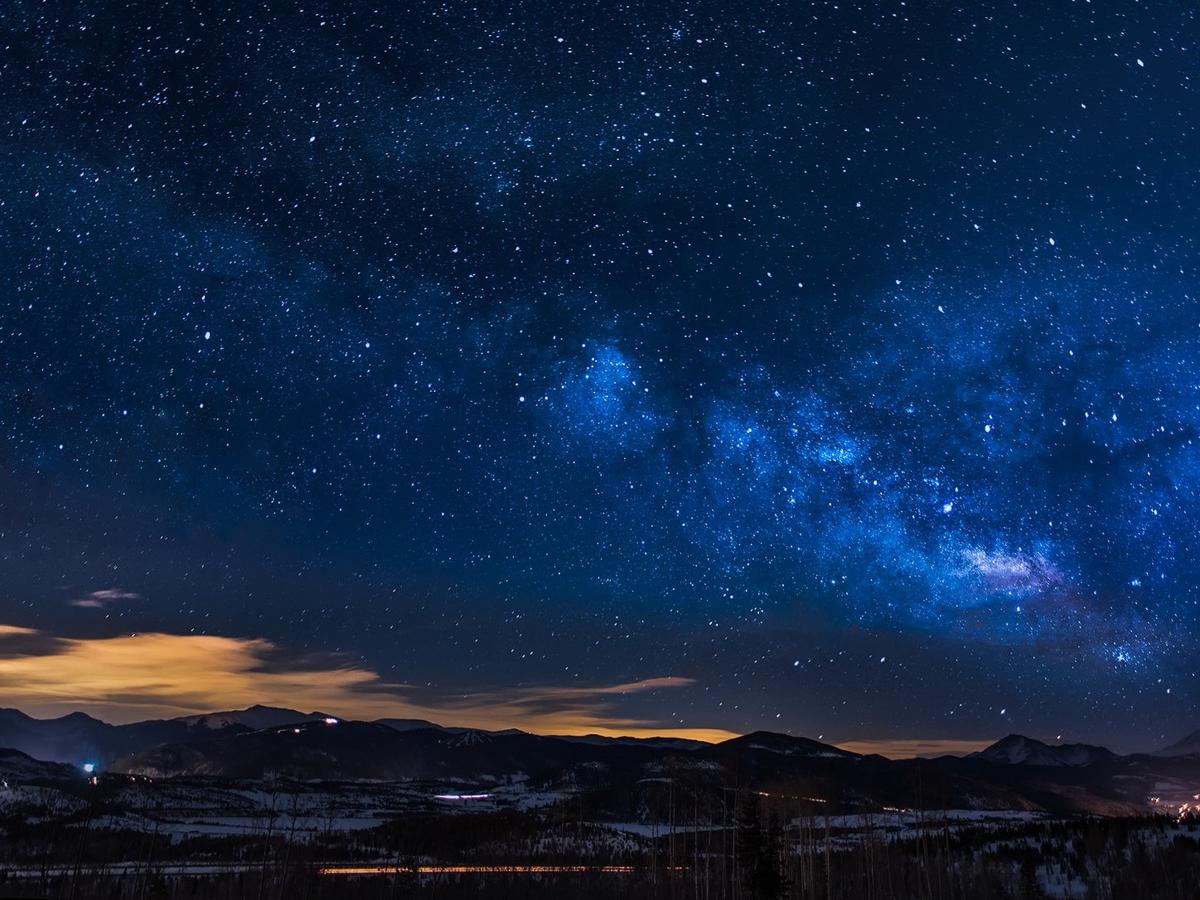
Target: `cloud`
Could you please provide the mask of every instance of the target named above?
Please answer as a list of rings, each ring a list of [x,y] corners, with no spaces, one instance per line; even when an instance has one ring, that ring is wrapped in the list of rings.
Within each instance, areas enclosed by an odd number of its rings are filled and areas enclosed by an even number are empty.
[[[377,673],[360,665],[308,662],[288,657],[280,647],[266,639],[210,635],[148,633],[99,638],[56,638],[31,628],[0,624],[0,637],[39,636],[37,645],[0,658],[0,697],[34,716],[54,716],[81,709],[113,723],[245,707],[258,703],[327,712],[350,718],[421,718],[448,724],[489,729],[517,728],[541,734],[680,737],[715,742],[738,736],[725,729],[662,727],[656,722],[620,712],[623,698],[665,690],[682,690],[697,684],[691,677],[664,676],[610,684],[526,685],[451,694],[383,680]],[[984,748],[989,742],[941,739],[849,740],[838,745],[854,752],[900,758],[967,753]]]
[[[493,723],[484,727],[515,727],[546,734],[598,734],[608,736],[674,736],[714,742],[736,737],[737,733],[715,728],[662,728],[642,719],[616,714],[616,698],[658,690],[685,688],[695,683],[695,679],[676,677],[660,677],[613,685],[552,686],[541,685],[472,694],[460,702],[444,701],[424,718],[451,715],[452,725],[483,714],[494,718]]]
[[[114,604],[122,601],[143,599],[140,594],[116,588],[110,588],[91,592],[84,596],[71,601],[71,605],[81,608],[105,609]]]
[[[39,634],[36,629],[12,625],[0,624],[0,638],[18,636],[26,636]]]
[[[657,722],[620,713],[622,697],[660,690],[677,690],[695,683],[689,678],[661,677],[616,684],[586,685],[530,685],[449,695],[384,680],[373,670],[357,665],[296,660],[266,639],[210,635],[147,633],[98,638],[45,638],[41,646],[0,658],[0,697],[34,715],[58,715],[79,709],[116,723],[264,704],[324,711],[351,718],[370,719],[386,717],[424,718],[456,725],[493,729],[515,727],[540,733],[646,736],[655,735],[721,740],[735,735],[719,729],[660,727]],[[38,634],[35,630],[0,624],[0,636]]]
[[[893,759],[950,755],[960,756],[983,749],[994,742],[987,740],[979,741],[948,739],[871,739],[841,742],[837,746],[843,749],[860,754],[877,754]]]

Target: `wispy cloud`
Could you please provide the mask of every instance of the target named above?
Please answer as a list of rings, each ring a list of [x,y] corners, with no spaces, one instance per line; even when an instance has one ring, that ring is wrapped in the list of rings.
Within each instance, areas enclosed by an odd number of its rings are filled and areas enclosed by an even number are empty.
[[[623,697],[661,690],[678,690],[694,684],[690,678],[661,677],[616,684],[582,685],[532,685],[447,695],[410,685],[386,682],[374,671],[361,665],[310,662],[288,657],[280,647],[262,638],[149,633],[97,638],[56,638],[43,634],[38,646],[0,658],[0,697],[34,715],[56,715],[80,709],[116,722],[242,707],[258,703],[324,711],[354,718],[407,717],[489,729],[516,727],[540,733],[679,736],[718,741],[734,735],[724,730],[669,727],[621,711]],[[39,634],[31,629],[0,625],[0,636]]]
[[[81,608],[105,609],[119,602],[142,599],[141,594],[117,588],[110,588],[101,590],[93,591],[86,595],[70,601],[71,605]]]

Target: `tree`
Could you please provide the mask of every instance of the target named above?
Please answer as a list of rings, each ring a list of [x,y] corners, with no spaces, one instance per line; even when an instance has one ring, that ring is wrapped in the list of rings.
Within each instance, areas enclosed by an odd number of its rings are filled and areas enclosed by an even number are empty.
[[[766,827],[763,826],[760,797],[755,793],[749,790],[744,796],[738,810],[737,825],[737,861],[742,884],[748,896],[754,900],[778,900],[785,895],[786,883],[783,867],[784,841],[784,830],[777,814],[772,813]]]

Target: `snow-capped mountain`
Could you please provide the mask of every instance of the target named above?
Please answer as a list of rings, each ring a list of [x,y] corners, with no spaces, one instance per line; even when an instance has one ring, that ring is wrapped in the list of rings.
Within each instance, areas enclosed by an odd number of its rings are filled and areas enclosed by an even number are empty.
[[[180,722],[193,727],[217,730],[237,726],[258,730],[304,721],[316,721],[328,718],[327,714],[319,712],[303,713],[290,709],[258,705],[254,705],[244,709],[180,717],[168,721]]]
[[[985,761],[1010,765],[1069,767],[1087,766],[1115,758],[1115,754],[1103,747],[1084,744],[1072,744],[1050,745],[1023,735],[1011,734],[994,744],[969,756]]]

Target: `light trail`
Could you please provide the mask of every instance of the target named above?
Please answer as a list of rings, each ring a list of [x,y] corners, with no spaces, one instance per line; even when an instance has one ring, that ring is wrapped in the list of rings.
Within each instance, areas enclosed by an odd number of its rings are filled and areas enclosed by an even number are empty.
[[[611,865],[594,866],[584,865],[420,865],[414,866],[376,865],[372,866],[326,866],[318,869],[318,875],[327,876],[435,875],[538,874],[630,874],[640,870],[633,866]],[[686,871],[686,867],[677,866],[668,870],[676,872]]]

